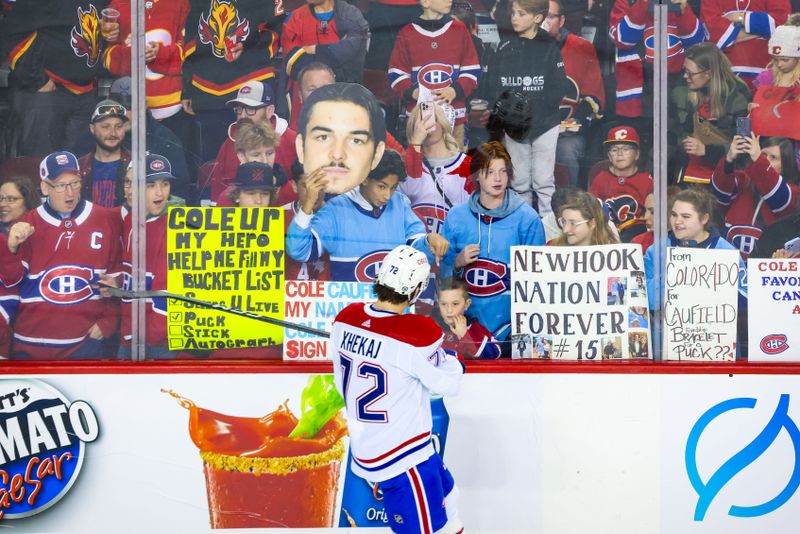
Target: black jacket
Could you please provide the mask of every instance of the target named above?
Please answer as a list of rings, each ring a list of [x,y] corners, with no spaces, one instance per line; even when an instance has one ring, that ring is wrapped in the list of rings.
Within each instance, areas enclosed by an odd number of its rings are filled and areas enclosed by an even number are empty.
[[[524,134],[524,140],[531,141],[560,123],[559,103],[566,92],[567,83],[561,51],[557,41],[545,32],[539,31],[534,39],[524,39],[516,36],[501,43],[488,69],[485,99],[490,102],[490,106],[495,105],[499,102],[501,107],[514,98],[502,98],[504,93],[517,93],[524,96],[527,102],[526,107],[518,103],[518,108],[525,108],[530,123]],[[506,129],[501,121],[495,121],[493,134],[498,134],[500,129]],[[494,110],[502,112],[509,110]]]

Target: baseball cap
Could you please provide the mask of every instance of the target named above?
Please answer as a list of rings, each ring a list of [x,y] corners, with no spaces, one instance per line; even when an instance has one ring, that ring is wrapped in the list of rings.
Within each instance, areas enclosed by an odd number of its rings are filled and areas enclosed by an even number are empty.
[[[240,189],[278,189],[286,183],[286,177],[279,167],[274,168],[261,162],[249,162],[240,165],[237,170],[233,185]]]
[[[126,112],[126,108],[121,104],[113,100],[107,99],[98,103],[93,113],[90,121],[92,124],[104,119],[111,117],[117,117],[127,121]]]
[[[640,141],[639,136],[635,128],[628,126],[618,126],[620,127],[612,128],[608,133],[607,138],[604,142],[604,144],[627,143],[634,144],[639,147]]]
[[[773,57],[788,58],[796,58],[800,57],[800,27],[789,25],[783,25],[776,28],[769,40],[768,45],[769,52]]]
[[[273,89],[268,85],[260,81],[249,81],[240,87],[236,98],[226,102],[227,105],[234,105],[239,104],[251,107],[262,107],[274,104],[275,101]]]
[[[146,157],[146,182],[151,182],[157,180],[161,180],[166,179],[171,180],[176,179],[171,170],[171,165],[168,159],[163,156],[155,154],[148,154]]]
[[[71,171],[76,173],[80,172],[78,161],[75,155],[66,151],[62,151],[52,153],[45,157],[40,164],[40,179],[53,181],[65,172]]]
[[[120,103],[127,108],[132,108],[132,90],[131,85],[132,81],[130,76],[125,76],[116,79],[112,84],[109,91],[109,97],[110,99]]]

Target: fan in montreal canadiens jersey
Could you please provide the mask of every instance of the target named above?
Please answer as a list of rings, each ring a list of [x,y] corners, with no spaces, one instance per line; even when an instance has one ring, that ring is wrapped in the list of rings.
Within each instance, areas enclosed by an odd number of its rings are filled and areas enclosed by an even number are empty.
[[[0,281],[7,287],[19,287],[20,303],[14,326],[13,357],[41,359],[62,359],[68,357],[107,357],[102,340],[110,337],[116,330],[119,316],[118,305],[111,299],[103,299],[93,284],[103,275],[118,267],[120,262],[121,222],[114,217],[111,211],[80,199],[80,178],[77,160],[70,152],[55,152],[42,161],[41,174],[48,197],[47,201],[36,209],[24,215],[9,231],[8,246],[0,247]]]
[[[434,449],[431,439],[432,419],[430,404],[430,394],[452,395],[458,392],[464,368],[459,359],[442,349],[442,331],[432,318],[402,313],[427,286],[430,267],[424,254],[408,246],[399,246],[387,254],[378,272],[376,284],[377,303],[353,303],[338,314],[332,327],[331,344],[333,351],[335,385],[345,400],[349,431],[353,473],[371,483],[378,483],[384,494],[384,506],[393,532],[429,532],[458,533],[462,529],[457,510],[457,492],[453,478]]]

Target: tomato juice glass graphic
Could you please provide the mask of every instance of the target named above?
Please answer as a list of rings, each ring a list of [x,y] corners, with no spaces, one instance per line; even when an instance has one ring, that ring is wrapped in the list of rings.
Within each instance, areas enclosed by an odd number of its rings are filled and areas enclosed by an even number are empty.
[[[260,418],[230,416],[205,409],[171,391],[164,391],[177,399],[190,412],[189,431],[192,440],[200,451],[206,483],[211,528],[279,528],[333,528],[341,463],[345,450],[346,423],[338,411],[311,437],[290,437],[299,421],[285,403],[272,412]]]

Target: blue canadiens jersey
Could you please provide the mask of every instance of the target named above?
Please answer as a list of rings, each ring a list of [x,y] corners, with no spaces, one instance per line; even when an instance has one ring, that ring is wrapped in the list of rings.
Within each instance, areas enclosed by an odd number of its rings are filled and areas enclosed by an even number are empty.
[[[329,254],[332,280],[344,281],[374,282],[381,261],[390,250],[402,244],[408,244],[426,253],[432,259],[427,247],[425,227],[421,220],[414,214],[406,197],[398,193],[393,194],[388,203],[382,208],[375,208],[368,203],[357,189],[338,196],[327,202],[313,218],[301,212],[296,215],[289,228],[286,240],[287,253],[298,262],[314,261],[325,252]]]
[[[510,247],[517,245],[544,246],[544,232],[540,217],[530,206],[521,205],[509,211],[503,217],[494,217],[485,213],[475,213],[471,208],[473,201],[451,208],[446,218],[443,235],[450,243],[449,252],[442,261],[440,273],[452,272],[456,255],[469,244],[480,244],[480,255],[476,261],[466,266],[461,274],[467,286],[472,302],[470,313],[500,340],[505,340],[509,332],[510,322]]]

